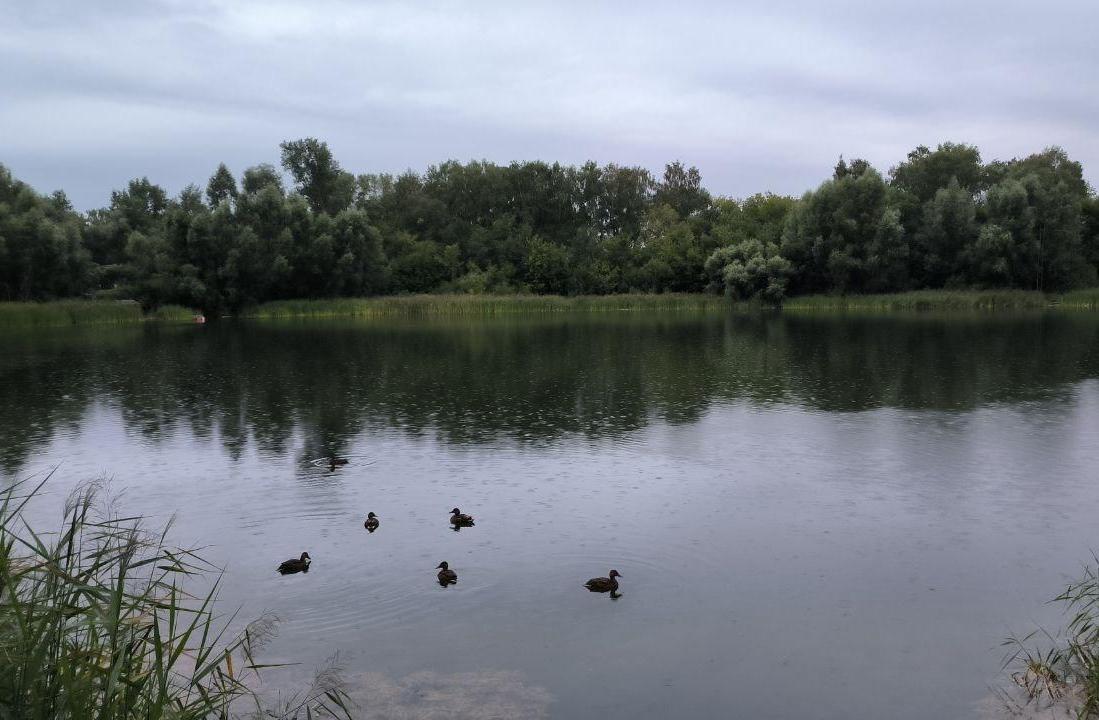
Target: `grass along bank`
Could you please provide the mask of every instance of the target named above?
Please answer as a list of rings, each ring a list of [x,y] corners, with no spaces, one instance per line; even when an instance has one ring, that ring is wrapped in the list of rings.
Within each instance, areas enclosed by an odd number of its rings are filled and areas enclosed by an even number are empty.
[[[317,300],[290,300],[269,302],[241,312],[240,317],[263,319],[305,317],[360,317],[365,318],[447,316],[487,317],[527,313],[655,311],[695,311],[727,308],[730,302],[722,296],[699,294],[633,294],[569,297],[550,295],[486,295],[454,294],[390,296]]]
[[[140,304],[134,301],[98,300],[60,300],[44,302],[0,302],[0,327],[36,327],[99,324],[122,324],[151,320],[173,322],[191,322],[195,315],[194,311],[175,305],[163,306],[148,314],[143,313]]]
[[[627,294],[592,296],[450,294],[397,295],[356,298],[304,299],[273,301],[241,310],[236,317],[255,319],[326,318],[375,318],[448,316],[489,317],[521,314],[714,311],[732,308],[755,309],[762,307],[758,301],[733,302],[719,294]],[[1035,310],[1051,308],[1099,309],[1099,287],[1055,295],[1019,290],[960,291],[928,290],[876,295],[817,295],[788,298],[781,309],[794,312],[861,312]],[[163,306],[149,313],[143,313],[138,302],[110,300],[64,300],[47,302],[0,302],[0,328],[114,323],[118,324],[148,321],[192,322],[197,312],[177,305]]]
[[[241,317],[264,319],[287,318],[360,317],[497,316],[526,313],[664,311],[689,311],[735,309],[747,310],[765,307],[757,301],[732,302],[724,296],[704,294],[632,294],[597,296],[504,295],[423,295],[317,300],[289,300],[266,303],[240,312]],[[1099,289],[1077,291],[1064,296],[1048,295],[1034,291],[1009,290],[993,291],[955,291],[927,290],[895,294],[834,296],[822,295],[796,297],[785,300],[781,310],[793,312],[885,312],[1038,310],[1058,307],[1071,308],[1099,308]]]
[[[59,531],[50,534],[25,523],[22,511],[40,488],[18,483],[0,492],[0,717],[33,720],[146,720],[150,718],[209,720],[239,716],[264,716],[288,720],[301,717],[350,717],[337,676],[322,673],[312,688],[267,708],[252,690],[260,667],[253,654],[262,640],[271,635],[274,618],[264,618],[231,637],[216,613],[217,581],[205,595],[187,591],[208,584],[201,576],[218,573],[192,550],[167,545],[167,531],[145,533],[138,518],[122,517],[100,508],[94,484],[68,499]]]
[[[1067,308],[1090,309],[1099,309],[1099,288],[1089,288],[1080,290],[1072,291],[1062,296],[1059,301],[1059,305]]]
[[[1015,290],[987,291],[962,291],[925,290],[894,294],[831,296],[819,295],[790,298],[784,303],[783,309],[789,311],[878,311],[882,312],[905,311],[1021,310],[1042,309],[1053,306],[1053,298],[1040,292]]]

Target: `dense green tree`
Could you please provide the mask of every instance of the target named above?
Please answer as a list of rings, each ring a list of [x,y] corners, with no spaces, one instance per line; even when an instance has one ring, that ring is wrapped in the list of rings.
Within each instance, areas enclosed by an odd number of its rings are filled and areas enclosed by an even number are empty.
[[[909,153],[906,160],[890,170],[890,184],[909,194],[920,204],[931,201],[940,189],[947,187],[953,182],[972,196],[984,188],[985,175],[978,148],[966,144],[942,143],[933,151],[922,145]]]
[[[82,242],[80,217],[72,210],[63,192],[48,197],[40,195],[24,183],[14,179],[9,170],[0,164],[0,300],[33,300],[75,296],[84,292],[90,283],[91,263],[89,255]]]
[[[791,270],[790,262],[782,257],[777,244],[763,242],[753,238],[715,250],[705,263],[705,272],[711,279],[711,286],[739,299],[761,299],[769,303],[778,304],[784,300]]]
[[[276,168],[272,165],[266,163],[246,169],[242,178],[241,188],[244,193],[249,194],[257,193],[266,188],[273,188],[280,195],[284,193],[282,177]]]
[[[860,292],[872,289],[878,284],[871,275],[885,270],[896,275],[899,258],[907,259],[903,234],[898,235],[893,220],[886,217],[887,186],[879,173],[863,161],[857,160],[848,165],[841,159],[832,180],[825,182],[815,191],[806,194],[790,215],[782,238],[782,254],[793,264],[795,271],[791,287],[797,292]]]
[[[224,202],[231,202],[236,199],[238,193],[235,179],[225,164],[221,163],[213,176],[209,179],[206,189],[206,198],[212,208]]]
[[[283,142],[280,146],[282,165],[294,179],[298,189],[308,200],[312,211],[334,214],[350,206],[355,191],[355,179],[353,175],[343,171],[331,152],[327,144],[314,138]]]
[[[685,218],[708,207],[711,199],[709,194],[702,186],[701,174],[696,167],[686,168],[679,160],[666,165],[662,181],[656,186],[654,199],[657,204],[663,204],[672,207],[681,217]]]
[[[577,167],[539,162],[443,162],[420,173],[350,175],[341,168],[324,142],[310,138],[283,143],[281,159],[296,192],[287,193],[280,170],[265,164],[246,169],[238,185],[221,164],[203,189],[190,184],[174,198],[144,177],[111,194],[109,206],[78,215],[61,193],[41,196],[0,168],[0,299],[31,299],[85,295],[138,298],[147,306],[179,302],[218,314],[267,299],[445,291],[583,293],[724,291],[737,297],[777,302],[787,293],[882,292],[928,287],[1017,287],[1054,291],[1096,284],[1099,264],[1099,201],[1085,181],[1082,167],[1057,147],[1020,159],[984,164],[973,146],[945,143],[932,150],[921,146],[891,170],[888,182],[865,160],[838,160],[830,179],[799,199],[761,193],[741,200],[710,196],[697,169],[675,162],[666,166],[659,182],[644,168],[588,163]]]
[[[951,176],[948,185],[937,190],[933,198],[924,203],[922,219],[915,234],[913,246],[913,273],[924,287],[942,287],[946,285],[958,285],[964,281],[959,257],[976,239],[978,232],[976,217],[976,206],[971,193],[962,187],[955,176]]]

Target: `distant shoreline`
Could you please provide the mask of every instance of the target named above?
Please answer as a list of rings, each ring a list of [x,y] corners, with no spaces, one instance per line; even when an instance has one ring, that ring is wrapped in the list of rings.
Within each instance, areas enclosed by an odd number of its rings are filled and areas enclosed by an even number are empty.
[[[1047,294],[1035,291],[1006,290],[970,291],[925,290],[902,293],[871,295],[812,295],[788,298],[779,309],[755,301],[735,302],[724,296],[709,294],[627,294],[592,296],[428,294],[350,298],[310,299],[273,301],[247,308],[232,317],[244,319],[426,317],[437,316],[489,317],[510,315],[572,312],[595,313],[652,311],[665,312],[732,310],[780,310],[784,312],[850,312],[1007,311],[1060,309],[1099,310],[1099,287],[1062,294]],[[0,328],[34,327],[155,322],[188,323],[201,316],[201,311],[177,306],[164,306],[146,314],[135,300],[60,300],[41,302],[0,302]]]

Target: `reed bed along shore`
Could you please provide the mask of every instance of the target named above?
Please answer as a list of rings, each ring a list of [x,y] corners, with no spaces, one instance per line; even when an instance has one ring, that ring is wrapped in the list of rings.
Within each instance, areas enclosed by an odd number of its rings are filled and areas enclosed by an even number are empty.
[[[163,306],[148,314],[144,313],[139,303],[132,301],[98,300],[60,300],[47,302],[0,302],[0,327],[34,327],[101,324],[125,324],[150,320],[174,322],[191,322],[195,315],[194,311],[175,305]]]
[[[757,301],[735,302],[724,296],[708,294],[625,294],[596,296],[421,294],[359,298],[303,299],[273,301],[241,310],[235,317],[253,319],[472,317],[495,317],[521,314],[708,311],[767,309]],[[969,291],[922,290],[895,294],[869,295],[817,295],[788,298],[780,309],[790,312],[854,312],[1003,311],[1054,309],[1099,309],[1099,288],[1072,291],[1063,295],[1049,295],[1035,291],[1009,290]],[[47,302],[0,302],[0,328],[146,322],[192,322],[199,312],[172,304],[144,314],[135,301],[95,300],[64,300]]]
[[[453,294],[449,295],[419,295],[319,300],[292,300],[269,302],[242,312],[241,317],[263,319],[306,317],[361,317],[365,318],[447,316],[493,317],[507,315],[570,312],[676,311],[713,310],[727,308],[730,302],[721,296],[698,294],[675,294],[584,296],[569,297],[545,295],[512,295],[506,296]]]
[[[873,312],[918,311],[1027,310],[1043,309],[1055,306],[1052,298],[1040,292],[1016,290],[988,291],[954,291],[925,290],[896,294],[829,296],[818,295],[791,298],[784,303],[783,311],[866,311]]]
[[[1099,288],[1091,288],[1068,292],[1059,299],[1058,305],[1062,307],[1081,309],[1099,309]]]

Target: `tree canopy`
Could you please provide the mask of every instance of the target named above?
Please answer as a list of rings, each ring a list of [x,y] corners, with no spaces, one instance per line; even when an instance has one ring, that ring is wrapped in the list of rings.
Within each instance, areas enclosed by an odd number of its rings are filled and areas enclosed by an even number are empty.
[[[264,163],[236,175],[221,163],[203,186],[191,185],[174,197],[145,177],[111,193],[107,208],[75,213],[63,194],[41,195],[0,167],[0,300],[83,296],[136,298],[147,306],[178,303],[217,313],[272,299],[425,292],[597,294],[635,292],[725,292],[735,297],[780,302],[787,294],[885,292],[927,288],[1022,288],[1054,291],[1096,284],[1099,267],[1099,201],[1084,179],[1082,167],[1057,147],[1020,159],[984,163],[976,147],[952,143],[917,148],[885,174],[863,159],[839,160],[830,178],[798,199],[762,193],[741,200],[715,196],[704,188],[699,170],[673,161],[658,179],[645,168],[595,164],[445,162],[421,172],[353,174],[343,169],[325,142],[307,138],[281,143],[281,169]]]

